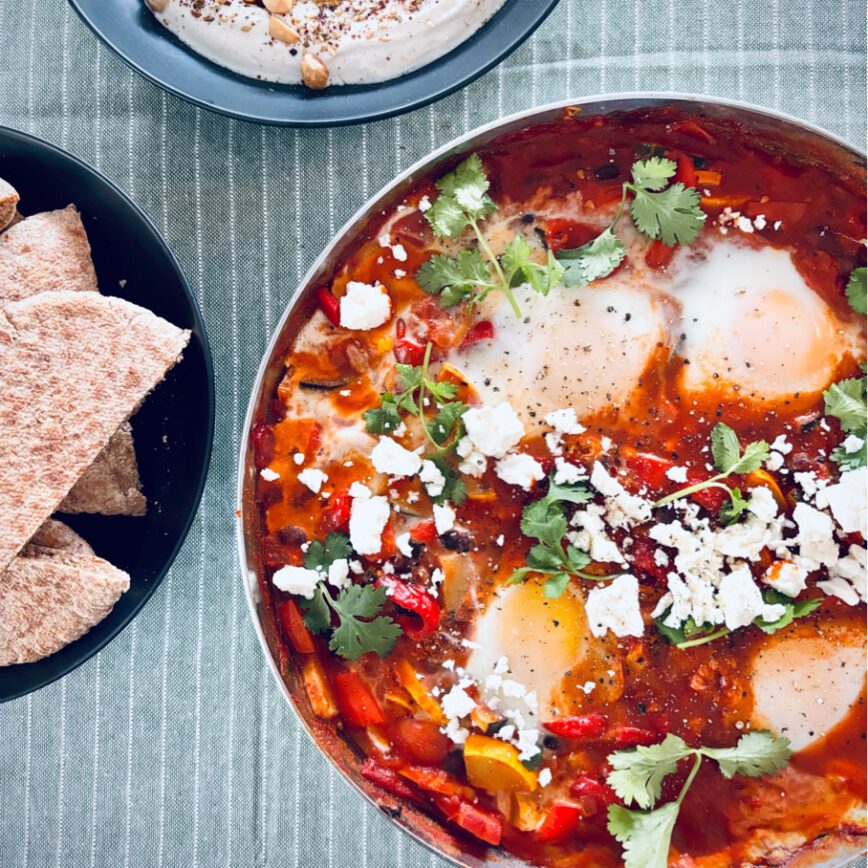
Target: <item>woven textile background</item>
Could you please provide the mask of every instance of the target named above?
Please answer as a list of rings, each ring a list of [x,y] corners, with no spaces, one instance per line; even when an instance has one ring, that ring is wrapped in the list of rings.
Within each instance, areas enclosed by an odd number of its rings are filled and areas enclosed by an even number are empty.
[[[457,134],[504,114],[564,97],[627,90],[683,90],[741,98],[810,119],[860,145],[865,139],[865,4],[858,0],[565,0],[533,38],[502,65],[461,93],[403,118],[347,129],[300,132],[246,125],[194,108],[141,79],[96,41],[62,0],[0,0],[0,122],[38,134],[85,158],[126,189],[154,221],[178,256],[204,310],[215,358],[219,407],[214,458],[200,513],[172,571],[135,622],[102,653],[58,684],[0,708],[0,868],[15,866],[347,866],[433,866],[441,864],[357,798],[302,732],[266,670],[241,594],[233,530],[235,456],[249,387],[268,335],[309,263],[340,224],[393,174]]]

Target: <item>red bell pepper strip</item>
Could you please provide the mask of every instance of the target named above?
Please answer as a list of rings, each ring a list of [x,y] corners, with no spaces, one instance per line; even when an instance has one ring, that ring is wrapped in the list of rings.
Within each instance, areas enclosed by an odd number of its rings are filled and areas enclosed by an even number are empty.
[[[604,807],[609,805],[618,803],[620,801],[615,793],[607,784],[592,778],[585,776],[579,776],[570,788],[570,794],[577,798],[589,797],[595,800]]]
[[[466,349],[483,340],[492,340],[494,336],[494,325],[489,321],[480,321],[473,325],[464,338],[460,346],[461,349]]]
[[[650,491],[655,492],[672,487],[673,483],[666,477],[666,472],[674,466],[674,461],[649,453],[636,453],[628,458],[626,463],[633,476],[642,484],[646,486]]]
[[[668,266],[674,257],[675,247],[666,245],[662,240],[657,239],[652,242],[647,251],[645,257],[647,265],[651,268],[658,269],[662,269]]]
[[[685,187],[695,187],[697,183],[696,169],[691,158],[684,153],[678,153],[676,157],[677,169],[674,177],[674,181],[683,183]]]
[[[501,840],[503,827],[501,818],[497,815],[454,796],[432,796],[433,801],[448,819],[477,838],[493,846],[499,845]]]
[[[316,291],[320,309],[329,321],[335,326],[340,327],[340,302],[327,287],[318,287]]]
[[[278,606],[278,613],[281,624],[286,635],[296,652],[302,654],[310,654],[315,652],[315,646],[313,636],[305,624],[299,608],[294,600],[285,600]]]
[[[426,520],[418,523],[410,530],[410,537],[412,541],[429,545],[433,545],[436,541],[438,537],[434,520]]]
[[[364,778],[389,793],[400,798],[415,800],[419,799],[419,794],[415,787],[395,771],[380,765],[373,758],[367,758],[361,768],[361,773]]]
[[[628,748],[641,745],[646,746],[656,743],[662,739],[656,731],[630,726],[620,726],[615,728],[608,733],[608,737],[614,744],[616,748]]]
[[[550,809],[544,821],[536,831],[534,836],[537,841],[550,843],[562,841],[568,838],[575,829],[578,822],[582,817],[582,811],[579,805],[564,801],[556,801]]]
[[[595,739],[601,737],[608,725],[608,718],[604,715],[596,713],[590,713],[585,715],[562,717],[543,724],[546,729],[557,736],[574,739]]]
[[[346,672],[336,675],[333,679],[333,685],[337,703],[345,720],[352,725],[363,727],[376,724],[382,724],[385,718],[377,700],[364,680],[356,672]]]
[[[416,621],[404,616],[398,616],[397,620],[407,636],[416,641],[429,637],[438,630],[441,617],[441,610],[439,604],[426,590],[390,576],[384,576],[376,582],[377,587],[385,587],[390,600],[398,606],[411,612],[421,621],[421,626],[416,626]]]

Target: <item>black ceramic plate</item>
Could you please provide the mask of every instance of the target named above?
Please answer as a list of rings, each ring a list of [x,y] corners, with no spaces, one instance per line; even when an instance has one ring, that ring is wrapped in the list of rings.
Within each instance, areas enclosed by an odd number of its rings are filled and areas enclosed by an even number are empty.
[[[315,93],[301,86],[278,85],[237,75],[195,54],[161,25],[141,0],[69,0],[84,21],[112,49],[141,74],[171,92],[204,107],[245,120],[289,126],[336,126],[374,120],[409,111],[439,99],[477,79],[520,45],[538,27],[555,6],[558,0],[508,0],[487,24],[449,54],[412,73],[390,81],[366,86],[337,86]]]
[[[71,671],[102,648],[128,624],[152,594],[173,561],[187,533],[199,503],[209,464],[214,424],[214,389],[210,352],[200,312],[175,259],[151,222],[117,187],[86,164],[50,144],[20,132],[0,127],[0,176],[16,186],[21,196],[20,209],[25,215],[74,204],[79,208],[90,241],[101,292],[119,296],[149,309],[174,324],[193,331],[182,359],[147,399],[132,420],[138,463],[148,507],[145,517],[61,516],[93,546],[97,553],[131,574],[131,588],[119,600],[110,615],[83,637],[48,658],[34,663],[0,668],[0,701],[12,699],[41,687]]]

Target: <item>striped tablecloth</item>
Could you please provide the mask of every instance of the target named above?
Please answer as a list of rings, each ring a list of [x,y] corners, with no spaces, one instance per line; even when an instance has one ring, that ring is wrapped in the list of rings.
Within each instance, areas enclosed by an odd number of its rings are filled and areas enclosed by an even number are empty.
[[[308,264],[347,216],[403,167],[463,131],[511,112],[561,98],[627,90],[680,90],[736,97],[790,112],[862,144],[865,138],[865,9],[863,0],[564,0],[538,33],[502,65],[461,93],[402,118],[348,129],[301,132],[248,125],[198,110],[142,80],[97,42],[62,1],[0,0],[0,122],[42,135],[88,160],[130,192],[163,232],[192,282],[208,323],[217,371],[218,411],[215,454],[202,506],[186,545],[167,579],[135,622],[103,652],[60,683],[0,708],[0,867],[14,866],[373,866],[441,865],[353,794],[304,735],[266,671],[240,592],[233,531],[234,460],[248,390],[268,336]]]

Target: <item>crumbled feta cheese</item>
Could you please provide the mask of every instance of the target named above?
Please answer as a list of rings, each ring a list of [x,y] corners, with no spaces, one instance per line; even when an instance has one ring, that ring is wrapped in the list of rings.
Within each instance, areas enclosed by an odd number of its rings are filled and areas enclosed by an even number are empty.
[[[624,565],[626,561],[614,542],[607,535],[603,518],[605,510],[603,506],[595,504],[589,504],[586,509],[577,511],[571,520],[572,525],[581,529],[577,534],[568,534],[568,538],[577,548],[588,551],[593,561],[601,562],[612,562]]]
[[[351,560],[349,563],[349,567],[351,572],[356,575],[360,575],[364,573],[364,568],[360,561],[355,560]]]
[[[782,434],[777,436],[770,446],[771,449],[776,451],[785,456],[789,454],[793,451],[793,445],[788,442],[786,434]]]
[[[383,496],[372,496],[367,486],[354,482],[349,493],[352,498],[349,528],[351,545],[356,552],[362,555],[375,555],[382,549],[382,533],[389,519],[390,511],[388,499]]]
[[[750,499],[748,505],[748,511],[767,524],[771,523],[778,514],[778,506],[770,489],[764,486],[760,486],[752,490]]]
[[[328,580],[331,585],[340,589],[346,587],[350,584],[349,577],[350,568],[348,559],[343,558],[333,561],[328,568]]]
[[[815,568],[820,565],[832,566],[838,559],[838,546],[834,538],[834,525],[831,518],[826,514],[804,503],[797,503],[792,516],[800,530],[797,539],[801,557],[813,562]]]
[[[673,466],[665,471],[665,476],[672,481],[681,484],[687,482],[687,468],[682,466]]]
[[[652,502],[636,495],[629,494],[618,480],[609,475],[601,463],[597,461],[593,467],[590,480],[593,487],[606,497],[606,521],[610,526],[618,528],[626,528],[632,523],[647,521],[651,516],[653,506]]]
[[[545,422],[561,434],[581,434],[587,429],[578,422],[575,409],[571,407],[552,411],[545,416]]]
[[[547,432],[544,436],[545,443],[551,454],[555,456],[562,456],[564,451],[562,437],[561,433],[553,432]]]
[[[557,485],[570,485],[578,483],[587,478],[583,468],[568,462],[560,457],[556,457],[555,462],[555,467],[554,480]]]
[[[378,237],[378,243],[381,248],[388,248],[391,244],[391,240],[389,234],[386,233]]]
[[[516,485],[528,491],[534,484],[544,476],[544,471],[542,465],[530,455],[519,453],[511,453],[497,462],[496,469],[497,476],[505,482],[512,485]]]
[[[501,458],[511,449],[519,443],[525,432],[523,424],[508,402],[503,402],[495,407],[486,406],[470,408],[462,417],[467,434],[475,450],[488,457]]]
[[[322,485],[328,478],[327,474],[315,468],[307,468],[298,474],[298,480],[315,494],[320,492]]]
[[[763,581],[775,590],[792,598],[797,597],[806,587],[806,580],[810,571],[800,562],[780,560],[774,563],[768,568],[763,576]]]
[[[340,299],[340,325],[346,328],[357,330],[368,330],[378,327],[387,321],[391,314],[391,302],[388,294],[381,284],[368,284],[356,281],[348,281],[346,288],[346,294]]]
[[[505,538],[504,534],[500,534],[495,540],[495,544],[500,547],[504,547],[503,546],[505,542]]]
[[[396,548],[402,555],[409,558],[413,556],[413,549],[411,543],[410,532],[406,532],[396,536]]]
[[[795,472],[793,476],[794,481],[801,487],[805,500],[813,500],[819,491],[827,485],[827,481],[818,479],[813,473],[807,472]]]
[[[444,695],[441,701],[441,706],[443,711],[447,718],[459,720],[470,714],[476,706],[476,702],[469,696],[464,688],[458,684],[452,687],[450,691]]]
[[[662,548],[656,548],[653,557],[654,562],[657,566],[664,567],[668,566],[669,562],[669,556]]]
[[[784,464],[784,456],[778,452],[772,451],[768,459],[765,464],[766,469],[774,473],[782,468]]]
[[[445,576],[443,572],[440,568],[437,568],[432,572],[430,577],[431,585],[429,592],[435,599],[439,593],[439,586],[443,583]]]
[[[825,593],[837,596],[849,605],[856,605],[860,598],[864,601],[868,601],[868,581],[866,581],[866,560],[868,560],[868,552],[860,546],[854,544],[849,547],[847,556],[839,560],[830,570],[830,580],[816,583]]]
[[[868,499],[865,494],[868,489],[868,468],[865,467],[842,473],[839,481],[823,489],[816,497],[817,506],[823,508],[828,506],[841,529],[846,533],[861,532],[864,536],[868,536]]]
[[[305,459],[305,454],[298,452],[293,455],[293,460],[295,464],[299,466],[304,463]]]
[[[313,599],[315,587],[321,578],[321,574],[315,570],[294,566],[285,566],[276,571],[272,579],[273,584],[281,591],[301,596],[307,599]]]
[[[844,450],[847,454],[852,454],[857,453],[862,449],[866,442],[861,438],[851,433],[842,443]]]
[[[433,511],[436,531],[439,537],[453,529],[456,513],[447,502],[441,505],[434,504]]]
[[[597,685],[595,681],[589,680],[579,687],[586,695],[588,695],[593,692]]]
[[[406,276],[406,272],[402,269],[398,269],[396,268],[393,273],[396,279],[402,279]]]
[[[406,250],[402,244],[398,243],[391,247],[392,254],[395,259],[399,261],[403,262],[407,261],[408,255]]]
[[[759,588],[754,581],[750,569],[746,566],[741,566],[722,578],[719,595],[726,627],[732,631],[749,625],[758,617],[767,622],[773,622],[783,616],[786,610],[782,604],[765,604]]]
[[[516,737],[519,753],[518,757],[520,761],[530,761],[542,751],[538,745],[539,731],[533,728],[519,730]]]
[[[432,206],[429,196],[426,194],[419,199],[418,207],[419,211],[424,212],[428,211]]]
[[[589,591],[585,607],[590,629],[594,636],[601,637],[609,630],[619,637],[632,636],[642,636],[644,629],[644,625],[639,604],[639,583],[633,575],[623,574],[604,587],[596,587]]]
[[[494,672],[498,674],[504,674],[510,670],[508,659],[506,656],[501,656],[496,662],[494,668]]]
[[[445,477],[435,463],[428,459],[424,459],[421,464],[421,468],[419,472],[419,478],[430,497],[436,497],[443,493],[446,481]]]
[[[537,780],[540,787],[546,787],[551,783],[552,779],[552,771],[547,767],[540,770],[538,776]]]
[[[380,436],[378,442],[371,453],[371,461],[376,471],[399,478],[415,475],[420,469],[422,465],[422,460],[419,455],[403,447],[390,437]]]
[[[476,478],[481,477],[485,472],[487,468],[487,457],[475,449],[469,436],[465,436],[460,439],[456,445],[456,454],[464,460],[458,465],[459,471],[464,474]]]
[[[268,467],[264,467],[260,472],[260,476],[266,481],[274,481],[280,478],[280,474],[274,471]]]

